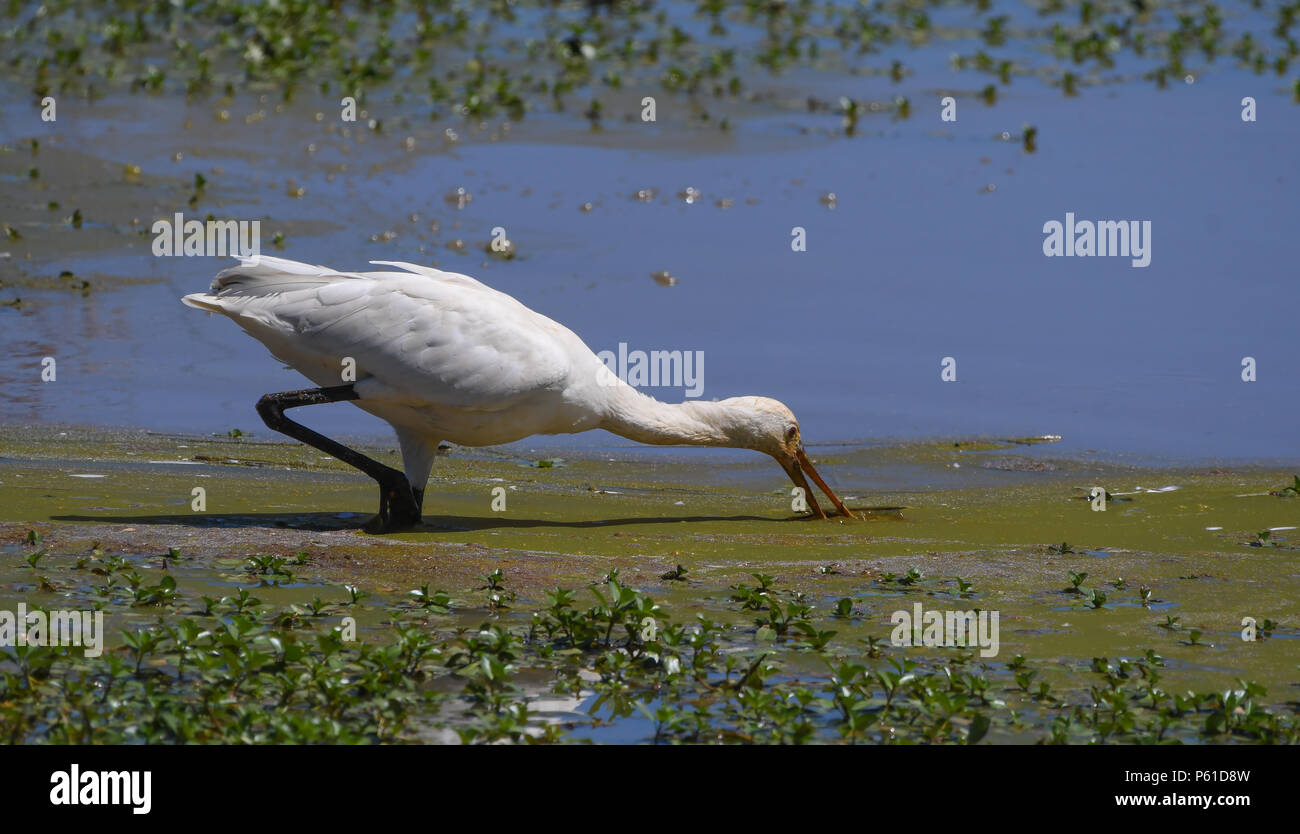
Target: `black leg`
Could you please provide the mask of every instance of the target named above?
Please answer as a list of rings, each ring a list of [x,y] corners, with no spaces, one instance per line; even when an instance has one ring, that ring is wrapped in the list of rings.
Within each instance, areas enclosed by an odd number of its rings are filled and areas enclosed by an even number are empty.
[[[360,470],[377,481],[380,488],[380,513],[364,527],[369,532],[385,532],[418,525],[420,521],[423,491],[413,491],[404,473],[380,463],[285,417],[283,411],[295,407],[359,399],[352,385],[310,389],[264,395],[257,404],[257,411],[267,426],[324,452]]]

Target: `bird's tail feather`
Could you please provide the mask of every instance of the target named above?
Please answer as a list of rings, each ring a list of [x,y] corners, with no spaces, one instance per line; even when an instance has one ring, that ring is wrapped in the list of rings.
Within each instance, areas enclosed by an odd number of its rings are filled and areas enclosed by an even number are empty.
[[[188,306],[212,312],[225,312],[226,308],[219,299],[224,295],[249,295],[260,296],[293,289],[303,289],[309,286],[319,286],[341,278],[356,277],[347,273],[341,273],[324,267],[276,257],[260,255],[241,259],[240,265],[223,270],[214,278],[208,293],[196,293],[183,296],[182,301]]]
[[[274,285],[311,283],[320,284],[342,277],[352,277],[328,268],[270,256],[259,256],[251,258],[241,258],[241,265],[222,270],[215,278],[210,289],[214,294],[224,290],[239,287],[249,289],[264,290]]]

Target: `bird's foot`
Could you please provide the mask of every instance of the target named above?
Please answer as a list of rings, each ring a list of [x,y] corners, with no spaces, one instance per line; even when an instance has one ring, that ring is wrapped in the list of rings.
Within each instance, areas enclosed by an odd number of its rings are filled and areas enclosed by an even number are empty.
[[[421,504],[405,477],[388,485],[380,485],[380,512],[362,527],[365,532],[375,534],[395,532],[419,526],[421,522]]]

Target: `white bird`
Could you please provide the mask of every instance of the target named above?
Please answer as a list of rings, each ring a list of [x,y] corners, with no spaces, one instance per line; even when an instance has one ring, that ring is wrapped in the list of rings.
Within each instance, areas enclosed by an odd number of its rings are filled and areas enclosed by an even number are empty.
[[[365,529],[385,532],[419,524],[425,489],[440,440],[470,447],[503,444],[538,434],[568,434],[599,428],[642,443],[746,448],[772,455],[802,491],[816,517],[826,518],[804,478],[810,476],[844,517],[854,517],[814,469],[803,448],[798,422],[787,407],[774,399],[751,396],[668,405],[639,392],[612,374],[582,340],[569,329],[470,277],[402,262],[371,261],[406,271],[352,273],[261,255],[218,273],[208,292],[184,296],[185,305],[229,316],[284,364],[302,373],[321,388],[262,396],[256,408],[268,427],[306,443],[362,470],[380,484],[380,512]],[[287,408],[345,400],[388,422],[397,434],[405,473],[368,458],[283,416]],[[342,385],[345,366],[355,375]]]

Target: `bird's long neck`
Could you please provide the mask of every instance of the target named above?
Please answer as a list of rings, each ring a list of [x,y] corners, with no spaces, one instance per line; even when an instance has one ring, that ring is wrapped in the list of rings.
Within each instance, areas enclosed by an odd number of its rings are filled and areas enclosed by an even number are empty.
[[[663,403],[626,385],[619,385],[610,389],[605,415],[599,427],[640,443],[664,445],[734,446],[738,445],[725,431],[732,418],[730,411],[722,402],[689,401],[678,404]]]

